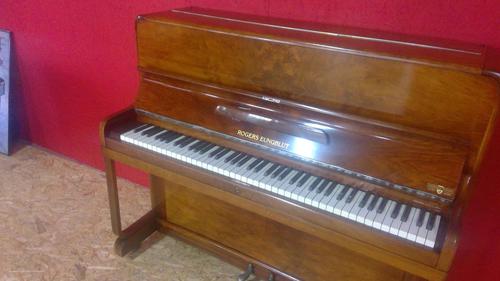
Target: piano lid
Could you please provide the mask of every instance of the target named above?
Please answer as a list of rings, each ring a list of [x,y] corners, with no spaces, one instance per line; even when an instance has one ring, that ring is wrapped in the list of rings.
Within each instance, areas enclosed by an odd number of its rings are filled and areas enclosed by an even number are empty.
[[[286,143],[281,136],[282,131],[292,138],[301,133],[321,146],[328,146],[328,139],[336,136],[345,149],[349,149],[349,140],[360,152],[373,153],[371,164],[377,164],[373,159],[384,155],[379,147],[390,148],[384,139],[398,139],[401,147],[414,157],[429,147],[430,158],[421,157],[414,164],[411,157],[407,157],[400,171],[386,169],[382,175],[389,181],[404,173],[405,167],[415,171],[424,171],[442,180],[451,191],[446,197],[453,198],[463,173],[472,174],[477,166],[496,111],[498,86],[494,79],[480,74],[484,56],[483,48],[464,44],[452,45],[433,45],[420,39],[407,41],[393,35],[377,37],[373,31],[364,36],[360,30],[337,29],[329,32],[326,26],[316,24],[311,25],[295,22],[285,25],[283,20],[271,19],[189,8],[138,17],[137,27],[139,68],[142,73],[141,87],[135,108],[177,119],[180,113],[174,106],[192,105],[192,109],[205,113],[183,114],[183,121],[206,127],[227,134],[220,125],[201,120],[206,116],[239,120],[254,130],[235,136],[248,140],[252,133],[258,132],[277,144]],[[352,128],[362,128],[348,137],[323,133],[325,130],[352,121]],[[340,162],[353,170],[372,175],[370,168],[360,160]],[[241,112],[237,100],[260,106],[264,111]],[[304,120],[319,120],[327,129],[300,126]],[[364,138],[359,132],[371,131],[379,132],[379,138]],[[442,157],[438,169],[433,171],[434,156]],[[423,190],[427,190],[423,178],[417,186],[410,186]],[[285,111],[281,115],[265,114],[266,110]],[[225,95],[233,102],[213,101]],[[397,157],[396,149],[390,157]],[[317,152],[317,157],[327,155]]]

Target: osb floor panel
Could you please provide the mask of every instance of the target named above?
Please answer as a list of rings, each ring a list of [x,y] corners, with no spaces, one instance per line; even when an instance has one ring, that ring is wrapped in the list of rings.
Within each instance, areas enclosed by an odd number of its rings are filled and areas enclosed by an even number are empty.
[[[0,281],[29,280],[165,280],[185,281],[206,280],[235,280],[239,270],[200,250],[168,237],[157,234],[148,241],[139,252],[123,258],[113,254],[113,243],[116,238],[111,231],[104,173],[30,146],[25,146],[9,157],[0,155]],[[147,190],[124,180],[119,180],[124,226],[136,219],[149,208],[149,194]]]

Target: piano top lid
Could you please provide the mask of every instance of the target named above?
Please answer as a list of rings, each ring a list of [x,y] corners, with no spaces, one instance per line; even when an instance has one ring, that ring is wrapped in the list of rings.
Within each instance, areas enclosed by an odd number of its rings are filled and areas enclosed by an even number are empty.
[[[194,7],[187,7],[173,10],[145,15],[140,17],[150,20],[192,25],[201,28],[219,29],[224,32],[230,32],[237,30],[249,36],[256,35],[266,37],[270,40],[277,40],[281,37],[293,41],[297,44],[305,44],[311,47],[333,49],[337,51],[380,58],[425,64],[449,68],[453,68],[476,73],[481,73],[485,64],[486,52],[486,46],[450,40],[437,39],[349,27],[336,26],[322,23],[315,23],[298,21],[286,19],[274,18]]]

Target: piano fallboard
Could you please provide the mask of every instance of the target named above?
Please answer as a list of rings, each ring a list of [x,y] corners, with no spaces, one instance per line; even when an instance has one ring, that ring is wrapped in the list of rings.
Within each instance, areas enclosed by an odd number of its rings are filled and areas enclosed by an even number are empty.
[[[145,73],[141,83],[141,93],[135,103],[137,109],[158,119],[162,117],[177,120],[243,141],[255,144],[320,165],[327,166],[339,172],[394,189],[403,192],[411,193],[424,198],[450,203],[460,182],[467,154],[467,146],[434,134],[414,131],[381,123],[375,124],[352,119],[320,108],[310,107],[304,110],[283,99],[269,101],[262,95],[232,92],[151,74]]]

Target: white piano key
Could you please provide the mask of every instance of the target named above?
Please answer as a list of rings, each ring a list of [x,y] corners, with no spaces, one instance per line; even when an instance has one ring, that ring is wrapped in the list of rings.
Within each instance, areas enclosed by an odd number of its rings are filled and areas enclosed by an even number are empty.
[[[135,135],[136,134],[135,130],[141,128],[139,132],[143,131],[144,129],[148,127],[148,125],[146,124],[142,124],[142,125],[134,127],[134,128],[120,135],[120,139],[124,141],[128,141],[130,137]]]
[[[317,208],[327,211],[327,204],[330,200],[335,192],[335,189],[336,183],[329,181],[329,182],[325,188],[324,195],[320,200]],[[330,189],[332,189],[332,191],[330,194],[326,195],[326,192]]]
[[[296,194],[297,192],[297,201],[304,203],[305,201],[306,196],[310,193],[309,186],[313,183],[316,178],[315,176],[311,176],[303,185],[300,191],[299,192],[295,191]]]
[[[203,154],[202,154],[200,158],[198,158],[198,161],[202,163],[201,167],[204,169],[208,170],[212,170],[212,167],[211,162],[212,158],[209,156],[210,152],[211,152],[217,149],[217,146],[215,146],[213,147]]]
[[[394,219],[391,216],[392,213],[397,204],[396,202],[391,200],[388,204],[390,204],[389,209],[388,207],[387,212],[383,221],[382,222],[380,230],[384,231],[385,232],[389,232],[390,228],[391,225]]]
[[[323,201],[323,199],[320,205],[325,205],[325,210],[331,213],[334,213],[334,207],[337,201],[336,202],[336,198],[343,188],[343,185],[336,183],[331,184],[336,186],[334,188],[334,189],[330,195]]]
[[[427,236],[428,231],[426,227],[430,214],[427,210],[425,213],[425,215],[424,220],[422,225],[419,229],[415,242],[425,245],[425,241]]]
[[[246,172],[248,171],[247,168],[251,163],[250,159],[249,161],[248,161],[239,167],[238,171],[236,173],[236,179],[240,181],[245,182],[244,179]]]
[[[407,221],[402,223],[398,232],[398,236],[407,239],[410,228],[413,222],[413,220],[417,212],[417,209],[413,207],[411,207],[411,210],[408,217]]]
[[[223,169],[226,165],[225,159],[226,159],[231,155],[232,151],[226,152],[223,156],[218,159],[215,160],[214,165],[216,173],[223,175],[224,175],[224,169]]]
[[[418,217],[421,211],[422,212],[424,211],[421,209],[417,209],[412,223],[408,232],[407,240],[416,241],[417,235],[420,227],[417,226]]]
[[[291,193],[290,192],[293,187],[289,182],[298,172],[299,171],[294,170],[290,172],[288,176],[283,179],[283,181],[282,185],[278,188],[278,192],[279,194],[289,198],[291,195]]]
[[[290,180],[294,177],[299,173],[301,172],[297,171],[294,171],[289,174],[291,174],[286,181],[282,189],[283,189],[283,195],[288,198],[292,198],[292,193],[295,189],[297,187],[294,182],[292,185],[290,182]]]
[[[434,247],[436,242],[437,236],[439,229],[441,218],[441,216],[440,215],[436,215],[436,217],[433,229],[430,231],[428,233],[425,241],[425,245],[432,248]]]
[[[377,214],[377,210],[383,199],[382,197],[377,197],[379,198],[374,198],[374,200],[376,199],[377,201],[375,206],[373,210],[369,211],[365,218],[364,223],[364,224],[369,226],[372,227],[376,216]]]
[[[362,191],[358,191],[355,197],[352,201],[352,205],[349,211],[348,218],[354,221],[356,221],[357,217],[357,215],[359,212],[361,208],[359,207],[359,203],[362,199],[366,193]]]
[[[372,200],[374,200],[376,196],[374,194],[370,194],[370,195],[365,205],[361,208],[356,217],[356,221],[357,221],[360,223],[364,224],[365,218],[369,213],[368,207]]]
[[[372,227],[380,230],[382,226],[382,223],[386,216],[391,202],[388,201],[385,206],[382,212],[377,214],[373,222],[373,223]]]
[[[275,180],[268,176],[267,176],[265,177],[261,180],[261,185],[264,190],[271,191],[272,186],[269,184]]]
[[[317,176],[308,188],[309,193],[308,193],[304,199],[304,203],[308,205],[312,205],[312,199],[313,201],[317,194],[316,190],[319,186],[323,180]],[[314,184],[314,188],[313,186]]]
[[[264,189],[264,185],[263,181],[266,177],[266,175],[265,174],[268,169],[274,165],[274,163],[270,162],[269,162],[258,172],[255,179],[256,185],[257,186],[262,189]]]
[[[402,204],[399,211],[398,215],[396,217],[392,222],[390,227],[389,232],[394,235],[398,235],[399,230],[402,223],[401,219],[403,214],[406,207],[406,205],[404,204]]]
[[[359,189],[356,193],[356,194],[352,200],[348,203],[347,204],[347,199],[348,199],[351,193],[356,191],[356,189],[352,188],[352,190],[347,194],[346,195],[345,199],[346,203],[342,209],[341,214],[344,217],[348,219],[351,213],[351,210],[359,197],[360,193]]]
[[[274,179],[272,183],[270,184],[271,186],[271,192],[273,192],[278,194],[280,193],[279,190],[283,183],[284,183],[284,179],[281,179],[280,181],[280,175],[277,175]],[[283,170],[281,173],[282,173],[285,171]]]
[[[250,169],[246,168],[246,171],[243,172],[243,182],[250,184],[252,180],[255,176],[255,174],[256,174],[254,170],[255,169],[255,165],[254,167]],[[250,163],[251,166],[252,163]],[[253,161],[249,161],[251,162]]]
[[[293,185],[294,188],[293,189],[291,192],[291,196],[290,198],[294,200],[298,201],[298,196],[303,189],[306,183],[300,186],[298,184],[303,177],[307,175],[305,172]],[[309,179],[310,181],[310,178]]]
[[[339,184],[340,189],[336,195],[329,203],[332,207],[333,211],[333,213],[340,216],[342,208],[345,204],[345,200],[346,196],[340,200],[337,199],[339,194],[340,194],[345,187],[345,185],[341,184]]]
[[[224,156],[224,160],[220,169],[222,174],[228,177],[229,177],[231,168],[232,166],[231,161],[232,159],[230,158],[233,157],[234,159],[233,154],[238,152],[234,151],[231,151],[231,152]]]
[[[326,194],[327,188],[331,185],[331,181],[327,179],[324,179],[320,184],[315,191],[316,191],[317,194],[312,201],[312,206],[318,208],[319,208],[320,203],[326,196],[327,198]],[[325,184],[326,184],[321,192],[318,192],[318,189]]]
[[[153,127],[152,125],[147,125],[140,130],[141,131],[135,132],[134,131],[136,128],[137,130],[137,127],[125,133],[125,138],[123,138],[129,142],[134,143],[134,140],[140,136],[140,133],[144,131]]]

